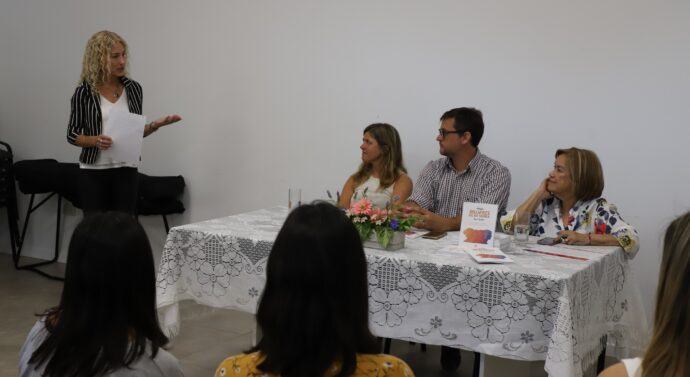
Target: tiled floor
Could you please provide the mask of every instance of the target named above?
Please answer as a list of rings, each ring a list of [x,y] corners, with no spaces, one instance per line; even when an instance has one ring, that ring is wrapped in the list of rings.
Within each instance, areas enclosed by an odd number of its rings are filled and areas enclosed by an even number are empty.
[[[226,356],[240,353],[251,346],[253,327],[253,316],[244,313],[228,310],[207,308],[185,300],[181,306],[182,325],[179,335],[171,343],[169,349],[179,360],[186,377],[212,377],[216,367]],[[36,320],[35,314],[58,303],[62,286],[60,282],[52,281],[29,271],[17,271],[13,269],[10,255],[0,254],[0,376],[17,376],[18,352],[25,339],[26,335]],[[442,371],[439,364],[440,348],[430,346],[426,353],[422,353],[418,345],[414,346],[402,341],[393,341],[391,353],[406,360],[418,376],[472,376],[473,353],[462,351],[462,365],[456,373],[447,373]],[[531,363],[495,360],[487,366],[487,376],[544,376],[543,363],[535,362]],[[55,265],[48,269],[62,274],[64,265]]]

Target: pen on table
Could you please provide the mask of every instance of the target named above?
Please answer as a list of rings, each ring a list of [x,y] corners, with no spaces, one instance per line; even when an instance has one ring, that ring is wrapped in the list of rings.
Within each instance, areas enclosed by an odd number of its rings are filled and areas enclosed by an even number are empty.
[[[329,199],[332,199],[332,196],[330,191],[328,190],[326,190],[327,195]]]
[[[566,258],[578,260],[586,261],[590,260],[588,258],[573,256],[564,254],[545,251],[530,249],[524,248],[521,250],[537,253],[553,256],[561,257]]]

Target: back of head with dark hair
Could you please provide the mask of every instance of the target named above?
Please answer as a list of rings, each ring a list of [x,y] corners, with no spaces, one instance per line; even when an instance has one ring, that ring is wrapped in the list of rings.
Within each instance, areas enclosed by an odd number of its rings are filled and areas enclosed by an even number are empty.
[[[687,354],[690,349],[690,211],[674,220],[668,227],[665,234],[657,289],[656,304],[652,335],[642,363],[642,377],[688,376],[690,372],[690,359]]]
[[[349,219],[337,207],[324,203],[317,203],[298,207],[290,213],[277,237],[267,263],[267,281],[257,312],[257,321],[263,333],[263,337],[252,351],[260,351],[265,358],[258,367],[263,371],[284,376],[319,377],[336,361],[341,361],[342,367],[339,376],[348,376],[355,370],[357,353],[378,353],[378,344],[368,328],[368,289],[366,260],[359,235]]]
[[[440,119],[442,121],[449,119],[454,119],[454,127],[456,131],[466,131],[471,133],[471,142],[474,147],[478,147],[484,132],[484,125],[482,112],[476,108],[466,107],[459,108],[455,108],[448,111],[443,114]]]
[[[131,215],[118,212],[108,212],[89,215],[75,229],[70,242],[64,286],[59,306],[46,312],[46,326],[50,333],[31,357],[30,363],[38,365],[46,363],[45,375],[49,377],[58,376],[94,376],[128,365],[143,355],[150,340],[153,357],[168,340],[160,329],[155,308],[155,273],[151,248],[144,229]]]

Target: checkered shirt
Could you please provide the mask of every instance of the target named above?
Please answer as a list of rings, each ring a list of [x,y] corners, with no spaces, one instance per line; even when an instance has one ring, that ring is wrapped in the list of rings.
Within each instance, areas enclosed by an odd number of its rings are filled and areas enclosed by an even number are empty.
[[[459,172],[454,168],[451,159],[447,157],[429,162],[421,172],[408,201],[412,201],[429,210],[441,216],[450,218],[462,214],[462,207],[464,202],[498,204],[499,217],[505,213],[508,201],[511,179],[509,170],[498,162],[478,152],[464,171]]]

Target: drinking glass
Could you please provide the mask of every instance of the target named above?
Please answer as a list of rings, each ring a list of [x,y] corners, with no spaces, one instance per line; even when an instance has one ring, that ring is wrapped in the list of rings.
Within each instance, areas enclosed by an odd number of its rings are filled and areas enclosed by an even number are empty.
[[[513,231],[513,240],[516,245],[522,246],[526,245],[529,239],[530,221],[531,213],[527,212],[523,212],[517,211],[514,218]]]

